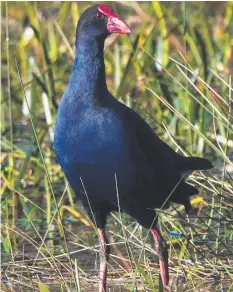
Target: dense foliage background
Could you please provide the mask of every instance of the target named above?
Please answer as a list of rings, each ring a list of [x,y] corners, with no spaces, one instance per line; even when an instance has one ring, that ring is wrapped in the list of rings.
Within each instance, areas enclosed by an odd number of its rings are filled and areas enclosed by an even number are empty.
[[[190,183],[199,186],[200,194],[192,199],[194,213],[186,217],[183,207],[171,206],[169,210],[159,211],[160,227],[169,245],[169,251],[173,291],[201,291],[205,278],[205,291],[232,291],[233,269],[232,245],[233,235],[232,221],[233,193],[233,115],[232,111],[233,25],[233,2],[106,2],[132,27],[132,33],[128,36],[111,35],[106,41],[105,54],[108,88],[116,97],[140,113],[169,145],[184,155],[207,156],[215,166],[210,172],[193,174],[189,179]],[[2,133],[1,148],[2,177],[1,184],[2,208],[2,223],[1,228],[3,288],[10,291],[75,291],[96,291],[97,274],[94,263],[97,250],[95,231],[82,209],[75,201],[72,193],[57,162],[53,149],[53,130],[58,104],[69,80],[75,53],[75,31],[79,15],[94,2],[1,2],[2,70],[1,129]],[[127,291],[136,291],[136,286],[144,291],[159,291],[158,266],[147,232],[128,217],[113,214],[109,222],[109,233],[112,250],[110,265],[111,291],[117,291],[122,284]]]

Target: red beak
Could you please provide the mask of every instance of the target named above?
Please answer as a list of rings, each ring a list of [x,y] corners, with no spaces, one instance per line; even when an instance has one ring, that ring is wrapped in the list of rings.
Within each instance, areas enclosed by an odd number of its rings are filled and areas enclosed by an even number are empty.
[[[131,32],[131,30],[129,26],[120,18],[115,14],[113,12],[110,7],[100,4],[102,5],[98,5],[98,9],[100,12],[108,17],[107,28],[110,33],[115,33],[126,34]]]
[[[114,33],[126,34],[131,32],[131,30],[129,26],[120,18],[117,16],[113,16],[115,17],[109,17],[107,25],[107,28],[109,32]]]

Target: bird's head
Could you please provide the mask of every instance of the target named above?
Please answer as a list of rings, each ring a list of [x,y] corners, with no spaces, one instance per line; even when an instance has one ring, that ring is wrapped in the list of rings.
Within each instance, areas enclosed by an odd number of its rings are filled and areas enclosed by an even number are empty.
[[[87,36],[89,38],[93,38],[97,39],[100,38],[105,39],[109,34],[113,33],[126,34],[131,32],[130,28],[121,18],[117,16],[109,6],[101,4],[90,7],[85,10],[81,16],[78,23],[77,32],[78,34],[82,34],[83,37]]]

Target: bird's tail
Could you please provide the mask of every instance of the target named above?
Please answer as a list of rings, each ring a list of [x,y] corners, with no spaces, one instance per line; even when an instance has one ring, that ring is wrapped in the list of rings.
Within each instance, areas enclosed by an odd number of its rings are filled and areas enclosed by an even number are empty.
[[[194,157],[183,157],[185,158],[179,161],[179,166],[181,171],[196,170],[202,170],[211,169],[213,166],[209,160],[204,158]]]

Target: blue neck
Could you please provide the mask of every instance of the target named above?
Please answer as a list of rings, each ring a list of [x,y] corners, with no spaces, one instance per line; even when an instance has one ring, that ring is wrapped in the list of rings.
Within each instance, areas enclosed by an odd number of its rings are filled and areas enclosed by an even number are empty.
[[[83,103],[95,103],[101,102],[108,91],[106,83],[105,67],[103,50],[104,48],[104,40],[91,39],[83,37],[80,40],[77,36],[76,47],[76,54],[73,71],[67,89],[69,98],[75,99],[74,102]]]

